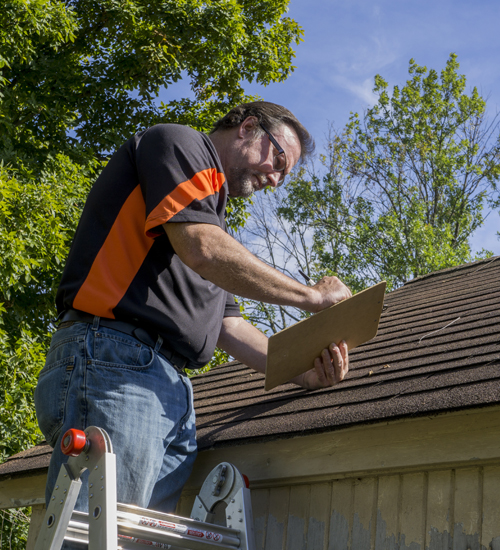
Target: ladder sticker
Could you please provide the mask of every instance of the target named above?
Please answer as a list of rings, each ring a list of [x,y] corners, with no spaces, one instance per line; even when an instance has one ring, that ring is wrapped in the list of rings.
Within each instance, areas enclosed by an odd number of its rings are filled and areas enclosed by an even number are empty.
[[[175,532],[185,534],[188,530],[187,526],[170,522],[164,521],[146,517],[142,516],[139,521],[139,525],[143,525],[151,527]]]
[[[181,524],[156,519],[144,516],[136,516],[132,514],[120,512],[119,516],[137,525],[179,533],[181,534],[208,540],[212,540],[216,542],[223,542],[223,536],[219,533],[197,529],[193,529]]]
[[[118,538],[128,540],[134,543],[159,548],[167,549],[167,550],[171,548],[171,545],[158,542],[155,542],[137,538],[135,537],[118,534]],[[121,548],[123,547],[118,547]]]
[[[196,530],[190,529],[187,531],[187,535],[188,535],[201,538],[205,538],[208,540],[213,540],[216,542],[218,542],[222,540],[222,536],[221,534],[208,531]]]

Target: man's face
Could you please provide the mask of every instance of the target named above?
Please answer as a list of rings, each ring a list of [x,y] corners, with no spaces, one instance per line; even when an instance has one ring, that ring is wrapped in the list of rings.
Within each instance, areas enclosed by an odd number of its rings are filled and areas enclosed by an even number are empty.
[[[246,127],[246,119],[243,123],[231,162],[226,166],[225,173],[227,178],[230,197],[248,197],[254,192],[262,189],[267,186],[276,187],[283,174],[274,168],[275,164],[274,157],[280,153],[270,141],[269,136],[265,133],[255,138],[255,121]],[[294,130],[284,124],[271,132],[274,137],[286,154],[286,165],[285,174],[289,173],[300,157],[301,149],[299,140]]]

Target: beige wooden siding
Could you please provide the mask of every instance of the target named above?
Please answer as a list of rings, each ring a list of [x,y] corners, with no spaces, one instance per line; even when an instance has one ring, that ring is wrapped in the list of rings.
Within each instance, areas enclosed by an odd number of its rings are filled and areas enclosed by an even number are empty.
[[[290,488],[288,492],[283,488],[271,488],[268,492],[268,500],[280,500],[280,506],[267,509],[267,502],[260,496],[254,501],[254,515],[257,523],[262,526],[257,542],[257,549],[310,550],[425,550],[500,550],[500,466],[481,467],[372,477],[354,478]],[[262,543],[273,540],[273,545]]]
[[[263,550],[500,550],[500,406],[489,408],[350,428],[331,433],[310,435],[287,440],[257,443],[202,452],[182,498],[181,513],[189,515],[194,497],[208,472],[220,461],[230,461],[250,477],[257,549]]]
[[[257,550],[500,550],[500,465],[493,465],[387,475],[346,478],[315,483],[258,488],[252,492],[252,498]],[[189,498],[185,497],[182,512],[189,515]]]

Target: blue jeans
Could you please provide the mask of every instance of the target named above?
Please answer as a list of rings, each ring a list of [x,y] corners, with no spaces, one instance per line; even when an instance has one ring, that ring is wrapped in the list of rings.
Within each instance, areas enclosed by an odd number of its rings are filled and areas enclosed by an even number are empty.
[[[195,419],[192,388],[189,379],[154,349],[123,333],[99,325],[99,318],[95,317],[93,325],[81,322],[58,330],[53,336],[49,352],[35,392],[35,403],[39,425],[49,444],[54,447],[49,469],[46,491],[47,503],[52,492],[61,464],[69,459],[60,451],[60,441],[68,428],[84,429],[92,425],[105,429],[110,436],[117,461],[117,485],[118,501],[167,512],[173,512],[183,487],[190,474],[196,456]],[[86,476],[82,476],[82,487],[75,509],[86,511],[88,506],[88,489]]]

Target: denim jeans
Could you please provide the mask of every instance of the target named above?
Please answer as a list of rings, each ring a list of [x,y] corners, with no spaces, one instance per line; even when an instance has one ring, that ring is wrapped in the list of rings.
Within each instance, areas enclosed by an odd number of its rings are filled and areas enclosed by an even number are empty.
[[[93,324],[79,323],[57,330],[53,336],[45,367],[41,372],[35,394],[36,409],[39,425],[49,444],[54,447],[49,469],[46,491],[47,503],[52,492],[61,464],[69,459],[60,451],[60,440],[68,428],[84,429],[92,425],[105,429],[110,436],[117,461],[117,485],[118,501],[167,512],[173,512],[183,486],[190,474],[196,454],[195,423],[192,388],[189,379],[154,349],[125,334],[106,327],[100,327],[96,316]],[[86,511],[88,507],[88,490],[86,476],[82,476],[82,487],[75,509]]]

